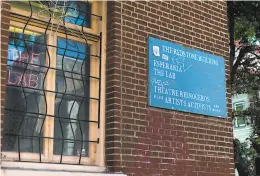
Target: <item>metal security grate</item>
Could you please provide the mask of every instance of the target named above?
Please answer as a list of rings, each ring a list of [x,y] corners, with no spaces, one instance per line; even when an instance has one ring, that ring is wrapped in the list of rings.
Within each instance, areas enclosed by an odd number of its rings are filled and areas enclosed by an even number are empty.
[[[54,156],[59,156],[59,163],[67,163],[62,160],[66,156],[71,156],[79,158],[77,164],[81,164],[82,158],[90,155],[88,152],[90,143],[98,143],[100,139],[94,140],[89,139],[89,129],[91,124],[96,124],[98,129],[100,125],[100,98],[101,76],[101,44],[102,36],[84,32],[84,28],[91,28],[91,18],[97,18],[101,21],[102,17],[91,13],[91,4],[86,2],[70,1],[53,1],[25,2],[18,1],[16,2],[10,2],[13,7],[23,9],[31,14],[28,16],[17,13],[11,13],[12,21],[23,23],[24,27],[10,27],[7,69],[6,101],[5,105],[4,136],[3,151],[8,152],[17,152],[19,162],[23,160],[20,154],[25,153],[32,153],[37,154],[39,159],[37,162],[45,162],[42,157],[46,148],[46,140],[52,140],[53,144],[52,151]],[[53,33],[61,33],[66,37],[57,37],[56,45],[49,44],[47,36],[50,31]],[[89,118],[90,110],[92,100],[97,103],[97,120],[92,120]],[[91,75],[91,57],[99,60],[98,68],[93,68],[99,71],[99,76],[95,76]],[[91,80],[98,82],[98,96],[93,98],[89,90],[97,87],[91,87]],[[90,40],[99,42],[99,54],[92,54],[91,49]],[[45,32],[32,32],[29,27],[36,26],[42,28]],[[48,130],[47,128],[47,118],[53,118],[53,125]],[[67,22],[78,26],[73,29],[66,26]],[[82,41],[72,40],[69,36],[74,36]],[[55,62],[53,59],[53,48],[55,48]],[[46,135],[53,131],[53,136]],[[35,19],[35,13],[39,17]],[[52,114],[49,109],[53,109]]]

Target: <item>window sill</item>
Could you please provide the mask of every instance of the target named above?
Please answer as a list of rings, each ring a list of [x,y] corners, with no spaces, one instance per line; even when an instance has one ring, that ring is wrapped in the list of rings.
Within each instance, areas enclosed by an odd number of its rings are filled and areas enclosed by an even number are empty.
[[[252,124],[248,124],[250,125],[244,125],[236,126],[232,126],[236,129],[242,128],[240,129],[248,127],[252,127]]]
[[[34,175],[41,176],[56,176],[60,174],[63,176],[69,176],[73,173],[74,176],[127,176],[123,174],[112,174],[104,173],[105,171],[105,167],[93,166],[72,165],[62,164],[56,164],[40,163],[20,162],[16,162],[2,161],[1,166],[1,175],[4,176],[36,176]]]

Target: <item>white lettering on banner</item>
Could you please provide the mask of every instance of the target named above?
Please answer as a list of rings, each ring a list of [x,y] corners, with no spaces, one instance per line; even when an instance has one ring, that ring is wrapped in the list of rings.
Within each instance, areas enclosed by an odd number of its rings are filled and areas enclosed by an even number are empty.
[[[162,70],[154,68],[154,73],[155,75],[164,77],[164,70]]]
[[[176,77],[175,78],[175,73],[171,72],[165,71],[166,74],[164,75],[168,78],[175,79]]]
[[[173,48],[168,46],[164,46],[164,44],[162,47],[164,52],[169,53],[171,53],[177,56],[178,56],[191,59],[207,64],[215,65],[218,66],[218,61],[214,59],[208,57],[202,56],[192,53],[178,49]]]
[[[149,99],[148,104],[151,106],[194,113],[220,117],[226,117],[225,92],[225,83],[224,79],[225,75],[225,65],[224,58],[192,48],[185,47],[181,45],[167,41],[162,40],[151,37],[149,37],[149,56],[148,61],[149,71],[148,69],[149,77],[148,83]]]
[[[154,60],[154,66],[157,67],[165,69],[172,71],[181,72],[183,72],[183,67],[179,66],[180,65],[175,65],[171,64],[161,61]]]
[[[214,105],[212,108],[211,105],[206,104],[210,102],[210,98],[207,96],[202,95],[198,94],[194,94],[189,92],[186,92],[170,88],[166,88],[162,86],[158,86],[156,85],[152,87],[154,87],[154,91],[155,93],[153,97],[154,98],[160,100],[164,100],[165,103],[168,104],[176,105],[181,106],[197,109],[199,109],[207,111],[211,111],[220,112],[219,105]],[[167,95],[166,97],[163,95]]]
[[[165,101],[164,102],[168,104],[178,105],[182,106],[196,109],[200,109],[208,111],[216,111],[219,109],[213,109],[211,106],[211,105],[204,104],[199,102],[190,101],[176,98],[170,97],[165,97]]]
[[[190,99],[203,102],[210,102],[210,98],[207,96],[202,95],[198,94],[188,93],[190,92],[184,92],[182,91],[169,88],[166,88],[162,86],[154,86],[154,90],[156,94],[157,93],[165,95],[176,96],[188,99]]]

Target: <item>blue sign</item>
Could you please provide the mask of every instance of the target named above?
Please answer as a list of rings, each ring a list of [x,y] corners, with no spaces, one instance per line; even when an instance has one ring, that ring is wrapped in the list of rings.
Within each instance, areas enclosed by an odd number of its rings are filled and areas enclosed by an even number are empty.
[[[225,62],[224,58],[190,48],[183,47],[182,45],[175,44],[171,42],[160,40],[155,38],[149,37],[149,94],[149,106],[169,109],[200,114],[225,118],[227,116],[226,107],[226,97],[225,74]]]

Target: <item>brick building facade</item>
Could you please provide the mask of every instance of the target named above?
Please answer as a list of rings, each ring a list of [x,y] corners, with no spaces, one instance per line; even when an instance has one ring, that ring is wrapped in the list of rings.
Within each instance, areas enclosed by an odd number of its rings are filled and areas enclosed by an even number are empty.
[[[228,44],[226,2],[128,2],[108,2],[108,18],[107,55],[106,128],[106,159],[109,167],[114,171],[121,171],[130,175],[232,175],[234,171],[232,132],[231,119],[221,119],[153,108],[147,106],[147,87],[148,83],[147,72],[147,37],[152,36],[209,52],[226,58],[226,73],[229,73],[228,60]],[[227,99],[230,113],[230,95]]]
[[[112,1],[107,3],[106,51],[105,106],[105,165],[107,173],[121,173],[130,176],[142,175],[147,176],[234,176],[232,120],[229,118],[223,119],[195,114],[150,107],[148,105],[148,36],[150,36],[169,41],[224,57],[226,69],[226,80],[228,80],[229,66],[228,40],[226,2],[222,1],[179,1]],[[4,117],[6,74],[8,30],[10,21],[10,5],[6,2],[1,2],[1,9],[1,105],[1,111],[2,127],[4,122]],[[229,117],[231,112],[231,100],[230,89],[227,83],[227,106]]]

